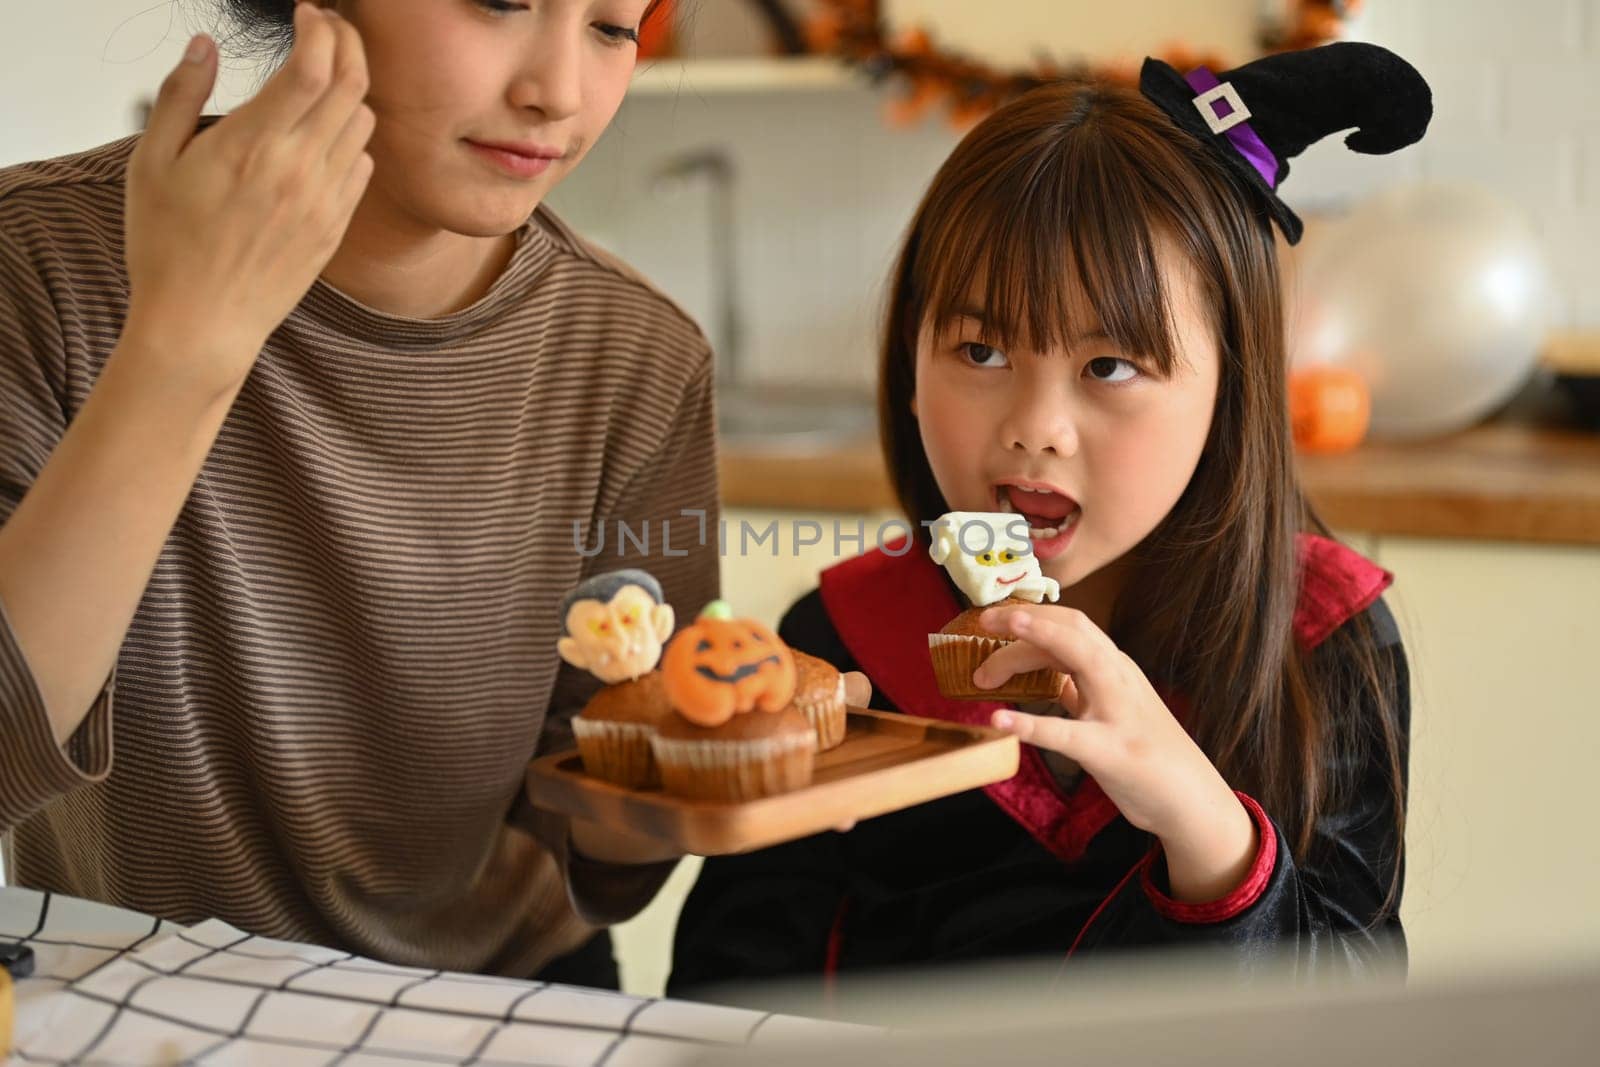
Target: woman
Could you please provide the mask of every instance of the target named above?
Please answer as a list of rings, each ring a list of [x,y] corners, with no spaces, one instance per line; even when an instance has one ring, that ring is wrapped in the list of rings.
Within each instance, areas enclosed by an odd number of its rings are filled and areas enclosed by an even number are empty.
[[[17,883],[111,902],[185,923],[216,915],[256,934],[328,944],[402,963],[528,976],[644,905],[671,867],[656,845],[516,810],[526,761],[567,742],[563,723],[595,683],[557,666],[561,596],[586,574],[630,564],[652,569],[681,615],[717,595],[717,557],[698,535],[716,510],[710,351],[693,323],[638,277],[581,241],[539,204],[608,126],[629,83],[648,0],[326,0],[230,0],[249,32],[293,42],[287,59],[255,99],[215,123],[199,120],[218,68],[215,44],[199,36],[163,86],[145,134],[79,155],[0,171],[0,829],[13,835],[6,865]],[[618,522],[650,533],[646,556],[585,555]],[[597,968],[562,976],[603,982],[607,952]]]

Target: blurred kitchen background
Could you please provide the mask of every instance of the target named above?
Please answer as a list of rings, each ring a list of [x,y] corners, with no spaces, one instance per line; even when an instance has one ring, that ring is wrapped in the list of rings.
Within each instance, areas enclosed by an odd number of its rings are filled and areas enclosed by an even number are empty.
[[[1296,366],[1304,372],[1303,467],[1311,497],[1350,542],[1399,575],[1390,599],[1404,627],[1415,671],[1409,873],[1404,909],[1415,973],[1440,974],[1469,966],[1539,966],[1600,956],[1600,840],[1588,787],[1600,765],[1600,722],[1588,661],[1600,648],[1600,443],[1593,405],[1600,364],[1600,0],[1372,0],[1321,5],[1339,37],[1383,44],[1415,63],[1433,87],[1436,115],[1423,143],[1388,157],[1354,156],[1334,136],[1297,159],[1283,195],[1310,223],[1294,257]],[[773,621],[835,558],[832,523],[872,530],[893,511],[871,437],[877,319],[895,246],[923,187],[961,134],[944,99],[913,116],[901,78],[880,81],[830,55],[775,58],[781,37],[755,0],[683,0],[669,54],[643,62],[618,122],[552,204],[583,233],[629,261],[690,310],[716,344],[723,383],[724,484],[732,550],[723,567],[727,595],[742,611]],[[192,29],[214,27],[203,1],[84,0],[70,5],[10,4],[0,66],[0,164],[63,153],[125,135]],[[1177,46],[1241,63],[1304,5],[1268,0],[890,0],[881,6],[891,49],[960,51],[1000,70],[1038,60],[1124,62]],[[689,862],[650,911],[617,933],[627,986],[660,991],[672,920],[696,868]],[[785,8],[814,47],[828,38],[823,0],[786,0]],[[224,75],[220,109],[250,94],[260,74],[243,62]],[[741,523],[759,531],[777,519],[783,540],[747,556],[737,552]],[[789,531],[800,518],[822,524],[821,543],[796,549]]]

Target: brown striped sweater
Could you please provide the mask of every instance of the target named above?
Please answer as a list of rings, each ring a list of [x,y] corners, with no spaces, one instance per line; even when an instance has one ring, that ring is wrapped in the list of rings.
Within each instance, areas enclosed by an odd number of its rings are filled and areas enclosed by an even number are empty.
[[[699,330],[670,301],[541,210],[523,228],[510,266],[480,303],[451,316],[421,322],[377,313],[319,282],[263,349],[166,544],[103,695],[67,746],[55,744],[40,696],[0,604],[0,815],[10,879],[191,923],[212,915],[264,936],[317,942],[412,965],[524,975],[584,939],[592,922],[616,921],[642,906],[666,872],[604,866],[566,855],[564,823],[541,819],[540,844],[509,818],[532,755],[568,746],[568,720],[597,684],[558,661],[559,600],[585,574],[631,564],[653,570],[682,618],[717,595],[715,528],[717,496],[710,352]],[[0,170],[0,522],[11,515],[86,397],[117,338],[126,308],[122,202],[130,139],[72,157]],[[619,556],[617,522],[636,534]]]

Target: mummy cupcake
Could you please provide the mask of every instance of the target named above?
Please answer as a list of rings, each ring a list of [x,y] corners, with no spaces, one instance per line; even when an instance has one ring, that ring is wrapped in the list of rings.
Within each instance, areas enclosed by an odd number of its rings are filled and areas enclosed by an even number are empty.
[[[929,638],[930,655],[940,692],[954,700],[1016,701],[1057,700],[1066,677],[1058,671],[1043,669],[1013,676],[1003,687],[987,691],[974,685],[971,678],[979,665],[1013,639],[983,629],[977,621],[985,609],[1009,601],[1034,604],[1059,600],[1059,583],[1043,575],[1027,533],[1025,520],[1013,513],[951,512],[942,516],[934,526],[930,557],[945,568],[971,605]]]
[[[660,584],[646,571],[630,569],[598,575],[576,586],[561,605],[566,634],[558,641],[558,652],[564,661],[608,683],[571,722],[587,774],[629,788],[643,788],[660,784],[651,743],[659,723],[671,714],[661,674],[655,669],[675,622],[673,609],[664,600]]]

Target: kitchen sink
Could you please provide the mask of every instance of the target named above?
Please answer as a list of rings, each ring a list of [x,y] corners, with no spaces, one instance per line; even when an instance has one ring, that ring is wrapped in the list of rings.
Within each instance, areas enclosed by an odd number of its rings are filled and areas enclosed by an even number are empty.
[[[869,393],[857,390],[770,386],[725,388],[718,395],[718,434],[726,444],[763,449],[804,450],[875,439],[877,429],[876,399]]]

